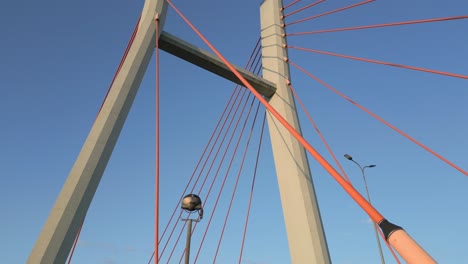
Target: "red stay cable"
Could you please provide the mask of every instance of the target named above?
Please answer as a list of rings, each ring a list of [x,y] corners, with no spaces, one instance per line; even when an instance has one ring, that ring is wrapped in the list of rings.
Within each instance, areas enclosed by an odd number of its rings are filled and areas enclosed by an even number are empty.
[[[258,64],[258,62],[261,60],[256,56],[259,54],[260,50],[258,50],[257,55],[256,53],[255,58],[251,65],[249,69],[250,70],[252,69],[252,65],[257,61],[257,64],[255,65],[254,72],[257,70]],[[228,127],[220,145],[220,147],[215,155],[216,156],[218,156],[218,154],[221,148],[221,144],[222,146],[227,135],[227,131],[229,131],[230,127],[231,126],[233,121],[231,121],[231,123]],[[213,162],[210,167],[206,177],[205,178],[200,189],[198,193],[200,193],[201,192],[209,174],[214,164],[214,159]],[[233,119],[239,109],[240,103],[239,101],[239,104],[236,109],[234,114],[233,117]],[[243,99],[247,91],[248,90],[244,90],[242,95],[241,100]],[[218,173],[217,171],[216,175]]]
[[[125,50],[118,67],[116,71],[109,87],[102,103],[98,112],[99,113],[100,112],[107,97],[117,76],[119,73],[123,64],[125,61],[129,51],[133,43],[135,38],[138,31],[139,25],[141,18],[141,16],[140,16],[135,26],[130,39]]]
[[[207,198],[206,197],[207,200],[210,194],[214,183],[219,173],[219,171],[223,162],[225,158],[225,156],[231,142],[232,142],[232,138],[234,134],[237,129],[237,124],[236,125],[236,126],[226,149],[219,166],[214,178],[208,191]],[[253,72],[257,74],[259,74],[261,67],[259,67],[260,57],[257,57],[258,53],[259,55],[260,50],[258,50],[257,55],[256,55],[252,64],[249,69],[251,69],[253,64],[255,64],[255,66]],[[196,223],[192,233],[192,235],[195,231],[198,223]],[[184,251],[180,258],[179,263],[181,263],[185,249]],[[209,223],[208,226],[205,232],[205,236],[208,230],[209,226]],[[199,190],[199,194],[201,192],[204,184],[203,182],[202,188]],[[179,238],[180,238],[182,233],[182,229],[178,237]],[[209,173],[208,171],[206,178],[205,176],[205,182],[207,178]],[[198,252],[199,253],[201,249],[201,244]],[[235,112],[237,113],[239,105]],[[245,95],[246,89],[242,97]],[[213,164],[210,167],[209,171],[211,171],[211,167]],[[216,155],[217,156],[219,151],[219,149]],[[237,121],[238,124],[240,120]],[[218,201],[219,199],[219,194],[218,196]],[[226,130],[229,131],[229,128]],[[224,143],[224,139],[223,137],[223,141]],[[242,112],[241,115],[239,116],[242,116]],[[224,182],[226,179],[225,177]],[[256,63],[254,62],[257,61]],[[245,110],[245,105],[244,108]],[[222,142],[221,145],[223,144]],[[237,151],[237,146],[236,149]],[[232,164],[232,159],[231,162]]]
[[[316,124],[308,112],[299,96],[298,96],[290,82],[288,80],[288,85],[290,88],[294,96],[301,106],[301,107],[309,119],[309,120],[312,124],[319,135],[322,141],[331,155],[335,162],[338,166],[343,175],[350,184],[352,184],[352,183],[336,157],[334,153],[320,131],[319,130]],[[384,241],[394,257],[396,261],[400,264],[400,262],[398,258],[395,254],[392,248],[386,240],[381,230],[377,226],[375,227]]]
[[[326,0],[319,0],[315,2],[298,9],[289,13],[284,15],[284,17],[288,17],[288,16],[292,15],[309,8],[319,4],[325,1]]]
[[[295,1],[283,7],[282,10],[284,10],[296,4],[302,0],[295,0]]]
[[[217,157],[227,136],[232,124],[233,124],[234,118],[238,111],[240,107],[241,103],[244,98],[244,97],[248,90],[244,90],[244,92],[242,95],[241,100],[237,106],[232,119],[227,129],[217,152],[215,156]],[[215,176],[209,188],[207,195],[205,199],[205,204],[210,194],[215,181],[221,168],[221,166],[218,166]],[[220,162],[220,165],[223,163],[225,158],[227,154],[227,149],[229,149],[230,145],[231,145],[234,134],[234,132],[233,132],[229,140]],[[202,185],[197,193],[201,193],[203,189],[210,172],[213,167],[215,161],[213,159],[213,163],[212,163],[204,181],[203,181]],[[247,99],[245,99],[244,107],[243,108],[240,115],[242,115],[242,114],[245,109],[245,105],[250,95],[248,95]],[[237,123],[235,127],[234,126],[234,131],[236,131],[237,129]]]
[[[251,188],[250,192],[248,205],[244,227],[242,239],[241,248],[239,257],[238,264],[241,264],[243,252],[247,230],[249,220],[252,201],[257,172],[259,160],[260,152],[261,149],[264,132],[264,130],[266,122],[266,111],[263,118],[263,119],[259,142],[257,152],[256,161],[254,169],[254,172],[252,180]]]
[[[210,186],[205,199],[205,209],[209,198],[215,182],[219,174],[221,168],[226,157],[228,153],[229,148],[233,140],[239,124],[245,109],[248,101],[250,97],[250,93],[245,101],[241,112],[238,117],[237,121],[229,139],[228,144],[225,149],[221,160],[218,166],[217,170],[213,179]],[[230,165],[227,170],[226,174],[222,182],[221,192],[225,182],[228,174],[230,170]],[[185,253],[185,248],[180,257],[179,263],[181,263],[183,257]],[[192,231],[192,235],[196,230],[198,225],[197,221]],[[211,214],[210,220],[207,227],[208,228],[214,213],[214,209]],[[236,114],[240,106],[240,102],[233,116],[233,119]],[[236,150],[232,153],[231,152],[232,157],[236,154],[237,148],[236,146]],[[226,132],[226,136],[229,133],[230,125]],[[216,201],[215,208],[219,199],[219,193]],[[248,90],[244,90],[243,97],[247,91]],[[208,173],[205,179],[209,176]],[[198,192],[201,193],[202,189]],[[199,249],[200,251],[201,244]],[[219,148],[221,149],[221,145]],[[232,125],[232,120],[231,123]],[[232,158],[231,161],[232,163]],[[195,261],[196,263],[196,258]]]
[[[205,207],[210,196],[212,189],[217,178],[222,165],[233,139],[234,135],[237,130],[238,125],[238,121],[233,131],[226,147],[223,154],[219,165],[205,198]],[[215,159],[218,155],[227,136],[234,119],[239,109],[243,99],[247,91],[248,90],[244,90],[241,98],[232,117],[231,121],[227,128],[222,140],[215,155]],[[201,193],[204,185],[215,162],[215,160],[213,160],[209,170],[206,174],[205,179],[198,193]],[[239,117],[239,121],[242,115],[242,114],[245,109],[245,105],[248,101],[248,97],[245,101],[244,106],[242,112]],[[197,229],[198,221],[193,228],[192,233]],[[185,252],[185,248],[179,260],[179,262],[182,261],[183,256]],[[169,257],[168,261],[170,260],[174,251],[175,246]],[[180,230],[179,239],[181,234],[184,230]]]
[[[259,111],[260,104],[258,101],[256,112],[253,120],[252,123],[251,129],[245,146],[243,156],[241,161],[236,179],[236,180],[232,193],[228,208],[220,236],[216,250],[214,258],[213,263],[216,263],[217,256],[221,245],[222,239],[223,238],[228,219],[229,219],[230,213],[234,199],[241,174],[249,148],[256,121]],[[254,102],[253,100],[250,108],[251,110]],[[246,124],[248,120],[246,118],[245,124]],[[250,114],[250,109],[249,112]]]
[[[299,97],[296,93],[289,81],[288,84],[294,96],[301,106],[301,107],[308,117],[310,122],[311,122],[322,140],[327,149],[332,156],[335,162],[338,166],[343,175],[347,180],[348,182],[352,184],[352,183],[342,167],[340,162],[338,160],[320,131],[319,130],[312,118],[305,107],[303,103]],[[398,264],[400,264],[400,262],[393,249],[389,244],[385,238],[382,232],[378,226],[375,226],[376,230],[377,230],[391,252]]]
[[[288,36],[292,36],[307,35],[324,33],[345,31],[356,30],[375,28],[406,25],[413,24],[427,23],[434,22],[446,21],[453,20],[464,19],[468,18],[468,16],[455,16],[453,17],[438,18],[430,19],[416,20],[400,22],[387,23],[383,24],[378,24],[363,26],[359,26],[343,28],[320,30],[305,32],[291,33],[285,34]]]
[[[215,142],[212,146],[209,154],[203,166],[202,170],[201,170],[195,183],[191,190],[192,193],[194,189],[196,184],[200,178],[205,167],[208,161],[211,154],[214,149],[219,138],[230,115],[234,105],[235,105],[238,99],[239,95],[241,91],[240,88],[237,92],[237,93],[236,97],[234,101],[230,106],[229,112],[225,119],[224,120],[222,127],[219,132],[216,138]],[[175,244],[169,256],[168,261],[170,261],[175,250],[175,248],[183,232],[183,228],[180,231]],[[161,254],[161,257],[166,248],[179,222],[177,222],[174,226],[165,245]],[[222,141],[218,147],[218,149],[214,156],[216,158],[226,137],[226,133],[225,131],[225,135],[222,140]],[[207,174],[210,172],[215,160],[212,160],[209,170]],[[182,214],[182,210],[179,214],[178,219]],[[196,223],[193,230],[195,230],[197,225],[197,223]],[[205,182],[208,176],[208,174],[205,178],[204,182]],[[184,220],[184,225],[183,227],[185,227],[186,223]]]
[[[350,183],[351,183],[350,179],[349,178],[338,160],[335,155],[328,143],[319,129],[317,125],[310,115],[302,101],[291,84],[289,80],[286,80],[287,83],[294,96],[299,103],[301,107],[311,123],[321,139],[330,154],[339,168],[346,180]]]
[[[166,264],[169,264],[178,243],[187,224],[187,221],[183,221],[184,223],[180,232],[175,242],[167,261]],[[194,230],[196,227],[196,223],[195,226],[193,230],[192,231],[192,235]],[[184,251],[185,253],[185,248]],[[183,255],[182,256],[183,258]],[[182,261],[182,258],[181,259]]]
[[[137,22],[135,26],[129,41],[127,45],[125,50],[118,67],[114,75],[110,85],[102,102],[100,108],[96,117],[96,119],[103,106],[115,80],[128,54],[129,50],[133,43],[136,35],[141,17],[140,17]],[[82,224],[79,229],[74,241],[70,255],[68,260],[68,264],[70,264],[72,260],[76,246],[77,245],[83,224]]]
[[[245,89],[242,94],[239,103],[236,108],[232,117],[231,122],[226,130],[226,132],[221,142],[218,150],[215,155],[215,157],[217,157],[225,140],[228,132],[231,126],[234,119],[234,117],[239,109],[241,102],[247,92],[247,90]],[[206,182],[208,175],[210,172],[214,164],[215,160],[213,160],[212,164],[211,164],[206,176],[198,192],[200,194]],[[224,155],[221,161],[221,163],[222,163],[224,159]],[[208,193],[208,195],[211,190],[211,186],[208,192]],[[234,107],[234,103],[231,107],[231,111],[232,111],[232,107]],[[227,149],[229,147],[230,143],[230,141],[228,145]],[[253,61],[252,64],[255,63],[255,61]],[[254,58],[257,59],[257,57]],[[219,167],[218,170],[219,172]],[[217,175],[218,171],[216,174]]]
[[[226,130],[226,132],[223,138],[215,155],[215,159],[218,155],[221,149],[222,144],[223,145],[227,135],[227,131],[229,131],[233,121],[231,118],[231,122]],[[211,171],[215,161],[213,160],[210,166],[206,176],[203,181],[198,193],[200,193],[202,190],[206,182],[208,175]],[[247,91],[248,90],[243,90],[243,92],[241,98],[237,107],[232,117],[233,119],[239,109],[240,103],[244,97]],[[258,60],[258,56],[260,52],[260,49],[258,49],[250,66],[248,69],[250,70],[252,69],[252,65],[254,65],[256,60]],[[233,103],[229,112],[229,116],[230,115],[235,104]],[[259,45],[260,41],[257,41],[257,45]],[[249,61],[247,65],[251,62],[250,58]],[[236,95],[238,96],[240,92],[241,91]],[[225,124],[224,122],[223,127],[223,129]],[[256,69],[258,62],[255,68]],[[236,86],[236,88],[238,87],[240,86]],[[236,100],[237,102],[237,98],[236,96]],[[226,118],[225,123],[227,120]]]
[[[248,111],[247,116],[244,123],[237,140],[236,145],[231,155],[231,159],[227,168],[224,178],[222,182],[221,187],[210,215],[210,218],[207,225],[206,229],[199,246],[196,256],[194,260],[194,264],[197,262],[200,253],[212,220],[218,204],[228,176],[234,160],[236,154],[242,138],[248,120],[248,116],[250,115],[253,103],[251,106]],[[241,113],[236,123],[236,125],[231,137],[231,141],[233,138],[236,130],[241,120],[243,113]],[[246,107],[246,104],[245,104],[242,111],[244,111]],[[251,99],[254,100],[254,98]],[[250,98],[250,93],[249,96]]]
[[[222,140],[217,151],[213,160],[204,179],[199,191],[197,192],[199,193],[201,192],[208,178],[209,173],[210,173],[216,159],[216,157],[218,157],[219,152],[221,149],[222,144],[223,145],[227,135],[227,133],[229,130],[232,124],[232,118],[231,122],[226,130],[226,134],[224,135]],[[241,97],[241,101],[239,101],[239,104],[235,111],[233,116],[232,117],[233,119],[236,114],[239,108],[240,103],[244,97],[247,92],[247,90],[243,90],[242,96]],[[233,108],[235,104],[232,104],[229,114],[230,115]],[[257,59],[258,52],[255,56],[255,59]],[[251,66],[249,70],[250,70],[252,66],[255,61],[253,61]],[[237,97],[240,93],[240,89],[239,92],[237,95]],[[225,124],[225,122],[223,125],[223,129]],[[239,87],[241,86],[236,86],[236,88]],[[227,119],[227,117],[225,121],[226,123]],[[194,189],[196,184],[195,182]],[[214,144],[213,147],[214,149]],[[198,178],[197,181],[198,183]]]
[[[189,186],[200,164],[204,157],[207,150],[211,143],[216,131],[217,131],[220,124],[223,119],[224,115],[225,115],[230,104],[230,103],[234,97],[239,86],[236,86],[227,103],[217,123],[215,128],[212,133],[208,142],[204,149],[200,159],[199,160],[190,179],[187,184],[179,200],[180,201],[183,197]],[[258,53],[257,49],[259,48],[260,38],[259,38],[252,52],[246,65],[246,67],[249,65],[256,51],[257,51],[257,55]],[[174,210],[170,218],[169,222],[164,231],[160,239],[162,239],[175,213],[178,208],[179,202],[176,205]],[[218,137],[215,142],[211,150],[212,150],[217,141],[218,138],[219,138],[219,134]],[[210,154],[208,154],[208,158],[211,154],[210,150]],[[206,163],[208,159],[204,162],[206,166]],[[201,170],[203,171],[204,166],[203,164],[203,168]]]
[[[378,61],[379,60],[368,59],[357,57],[341,54],[323,51],[306,48],[299,47],[287,45],[288,48],[298,50],[321,54],[350,59],[360,61],[378,64],[395,67],[403,68],[430,73],[443,75],[453,77],[465,79],[468,79],[468,75],[464,75],[446,72],[434,70],[429,69],[425,68],[410,66],[388,62]]]
[[[260,40],[259,38],[254,49],[247,63],[245,68],[249,70],[251,70],[253,65],[257,59],[258,56],[260,51]],[[235,104],[236,104],[239,95],[241,91],[242,90],[239,90],[236,96],[236,98],[234,102],[231,106],[228,114],[222,126],[221,131],[225,128],[224,127],[228,119],[228,118],[231,114]],[[226,130],[226,133],[221,142],[217,151],[215,155],[215,159],[218,155],[222,145],[224,144],[225,139],[227,135],[227,132],[232,124],[232,120],[231,122]],[[215,160],[214,160],[213,160],[207,173],[207,175],[204,180],[201,187],[200,186],[199,194],[201,191],[214,164]],[[235,114],[237,113],[240,102],[245,95],[247,90],[243,90],[243,92],[240,100],[234,114],[233,114],[232,118],[234,118]],[[200,173],[199,177],[195,183],[192,189],[192,193],[195,188],[196,184],[197,184],[202,172],[205,167],[207,160],[204,165],[202,170]],[[216,144],[221,134],[221,132],[220,132],[215,142],[212,147],[211,152],[210,150],[210,155]],[[239,85],[236,85],[236,89],[240,87]],[[250,67],[248,67],[249,65],[250,63]],[[253,55],[255,53],[254,57]]]
[[[286,24],[286,26],[288,26],[299,23],[303,22],[317,18],[324,16],[342,11],[349,9],[375,1],[376,0],[366,0],[355,4],[344,7],[320,14],[308,17],[292,22]]]
[[[293,62],[288,60],[289,63],[298,69],[326,87],[332,91],[353,104],[362,110],[378,120],[403,136],[435,156],[462,173],[466,176],[468,176],[468,172],[465,171],[458,166],[426,146],[410,136],[401,130],[391,124],[361,105],[357,103],[345,95],[310,73]]]
[[[238,88],[234,89],[228,102],[220,118],[219,119],[217,124],[211,135],[195,168],[188,182],[185,187],[179,200],[175,207],[161,237],[160,236],[160,241],[162,240],[176,212],[179,207],[180,200],[182,199],[191,183],[198,169],[198,168],[202,161],[204,156],[207,151],[209,146],[210,146],[215,134],[219,127],[228,107],[234,96],[236,93],[237,89]],[[213,144],[211,149],[209,153],[201,170],[202,171],[207,162],[216,143],[219,137],[219,132],[214,144]],[[174,226],[170,236],[169,235],[168,241],[169,241],[176,226]],[[196,181],[199,179],[200,175],[199,175]],[[175,223],[179,223],[178,221]],[[222,132],[222,127],[221,130]]]
[[[74,253],[76,247],[79,239],[82,228],[82,224],[79,229],[73,244],[71,252],[67,263],[70,264],[72,260]]]

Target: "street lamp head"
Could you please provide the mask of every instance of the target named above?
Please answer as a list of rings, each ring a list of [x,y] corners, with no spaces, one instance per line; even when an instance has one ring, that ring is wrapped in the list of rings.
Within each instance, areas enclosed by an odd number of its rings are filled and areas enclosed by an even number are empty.
[[[194,194],[189,194],[184,197],[181,203],[181,208],[190,212],[197,211],[201,209],[202,208],[202,204],[201,200],[199,196]]]
[[[198,195],[194,194],[188,194],[182,199],[181,206],[182,209],[191,213],[192,212],[198,212],[199,216],[199,220],[201,220],[203,216],[203,210],[201,198]]]
[[[350,155],[346,154],[345,153],[344,157],[349,160],[353,160],[353,159]]]
[[[376,167],[376,165],[368,165],[369,169],[370,168]]]

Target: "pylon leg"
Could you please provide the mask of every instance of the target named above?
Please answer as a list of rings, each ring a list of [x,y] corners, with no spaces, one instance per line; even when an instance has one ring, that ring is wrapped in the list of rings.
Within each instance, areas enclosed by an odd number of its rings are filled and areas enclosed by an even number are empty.
[[[146,0],[137,33],[122,68],[117,76],[75,163],[59,195],[28,259],[27,264],[38,264],[65,263],[77,233],[84,220],[88,209],[102,176],[134,99],[147,67],[155,48],[155,15],[159,14],[160,33],[163,27],[167,5],[164,0]]]
[[[268,121],[279,187],[291,258],[291,263],[300,264],[306,263],[315,264],[330,264],[330,259],[326,241],[308,162],[304,148],[298,142],[273,116],[269,115]],[[287,52],[284,45],[286,41],[284,37],[284,32],[281,7],[281,0],[265,0],[261,6],[261,26],[262,48],[263,78],[277,84],[277,91],[268,102],[300,133],[300,127],[295,106],[293,95],[288,86],[289,74],[289,65],[282,59],[287,58]]]

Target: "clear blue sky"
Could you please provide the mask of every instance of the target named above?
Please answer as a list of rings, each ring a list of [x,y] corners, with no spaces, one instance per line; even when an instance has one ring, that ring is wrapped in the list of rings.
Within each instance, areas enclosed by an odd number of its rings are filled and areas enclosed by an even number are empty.
[[[27,1],[5,1],[0,9],[0,121],[0,162],[1,174],[0,209],[0,251],[3,263],[24,263],[70,170],[90,129],[143,5],[143,1],[90,1]],[[466,220],[468,216],[468,178],[404,138],[298,71],[292,69],[293,84],[359,190],[364,191],[358,168],[341,157],[347,152],[362,164],[378,164],[367,172],[369,188],[375,205],[388,219],[402,226],[440,263],[468,263]],[[292,60],[468,171],[468,84],[466,80],[300,52],[290,51]],[[146,263],[153,249],[154,197],[154,61],[152,61],[89,211],[73,263]],[[233,88],[232,84],[169,55],[161,53],[162,136],[162,223],[166,221],[197,161]],[[298,37],[290,37],[289,44],[462,74],[468,74],[468,20],[464,20]],[[373,264],[379,261],[371,224],[366,216],[319,165],[309,158],[333,264]],[[259,1],[208,1],[174,1],[177,5],[219,50],[234,64],[244,65],[259,35]],[[263,153],[252,218],[247,240],[244,263],[289,263],[289,257],[270,149],[266,143]],[[468,14],[468,2],[464,0],[375,1],[377,2],[288,28],[288,32],[294,32]],[[233,227],[224,241],[219,263],[237,263],[239,234],[236,223],[244,220],[244,215],[235,215]],[[203,44],[175,13],[170,9],[165,30],[204,48]],[[358,0],[328,1],[292,17],[298,19],[359,2]],[[326,158],[331,159],[308,121],[304,118],[302,124],[304,135]],[[216,246],[209,240],[200,263],[208,263]],[[384,248],[387,263],[396,263]],[[311,2],[305,0],[290,11]],[[247,193],[245,188],[241,199],[245,200]]]

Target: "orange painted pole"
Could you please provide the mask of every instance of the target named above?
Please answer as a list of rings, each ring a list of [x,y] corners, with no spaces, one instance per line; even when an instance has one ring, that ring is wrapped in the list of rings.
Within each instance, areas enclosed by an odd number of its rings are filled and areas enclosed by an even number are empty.
[[[384,219],[378,224],[384,234],[385,238],[388,242],[400,255],[408,264],[438,264],[425,250],[400,227],[391,223]]]
[[[406,261],[411,264],[437,264],[428,253],[406,234],[401,227],[392,224],[387,220],[348,182],[304,139],[299,132],[294,129],[253,87],[225,58],[200,32],[174,5],[170,0],[165,0],[175,11],[194,31],[205,43],[225,64],[268,110],[298,141],[330,174],[350,196],[369,216],[375,223],[378,223],[389,242],[402,257]],[[395,234],[399,234],[393,240],[391,239]],[[398,233],[395,231],[403,231]]]
[[[426,252],[403,230],[397,230],[389,239],[389,243],[399,252],[403,253],[402,257],[405,259],[408,264],[429,264],[436,263],[436,261],[430,257],[430,255]]]

